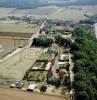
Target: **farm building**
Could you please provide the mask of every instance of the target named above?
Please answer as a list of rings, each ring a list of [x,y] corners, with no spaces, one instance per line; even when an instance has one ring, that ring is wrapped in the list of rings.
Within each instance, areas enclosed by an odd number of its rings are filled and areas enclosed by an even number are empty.
[[[29,85],[27,90],[33,92],[37,85],[35,84],[31,84]]]

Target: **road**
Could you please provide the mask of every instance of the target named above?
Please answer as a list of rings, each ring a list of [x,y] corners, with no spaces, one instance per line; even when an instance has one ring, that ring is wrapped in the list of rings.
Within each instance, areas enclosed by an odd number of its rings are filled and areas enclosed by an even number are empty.
[[[40,30],[44,28],[45,24],[45,20],[41,25],[39,30],[38,30],[36,34],[32,35],[32,36],[29,40],[29,42],[27,46],[28,47],[30,47],[32,43],[34,38],[38,37],[40,33]]]
[[[73,55],[71,54],[69,54],[69,61],[70,67],[69,68],[70,80],[70,88],[71,86],[70,95],[72,96],[72,100],[75,100],[75,94],[73,85],[74,79],[74,71],[73,73],[74,64],[72,60]]]

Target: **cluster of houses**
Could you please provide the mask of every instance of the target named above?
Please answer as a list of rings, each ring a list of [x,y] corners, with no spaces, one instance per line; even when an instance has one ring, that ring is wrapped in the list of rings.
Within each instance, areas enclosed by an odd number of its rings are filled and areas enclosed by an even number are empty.
[[[31,71],[35,72],[39,72],[39,71],[43,72],[46,71],[47,73],[46,80],[47,84],[49,84],[54,85],[59,83],[60,73],[60,72],[65,73],[66,71],[65,67],[61,68],[60,69],[60,65],[66,66],[64,65],[70,62],[69,61],[65,61],[64,58],[65,57],[67,56],[68,58],[68,55],[56,53],[53,53],[51,61],[49,61],[45,63],[43,62],[44,61],[40,62],[43,64],[37,65],[32,66]],[[63,33],[64,35],[64,33],[68,34],[67,37],[69,34],[69,38],[71,35],[70,34],[73,30],[74,29],[68,26],[67,26],[65,27],[63,28],[65,29],[61,29],[55,30],[57,29],[53,30],[49,30],[49,32],[47,32],[46,28],[41,30],[40,29],[40,33],[44,35],[47,34],[55,34],[57,32]],[[35,82],[34,83],[32,82],[31,81],[27,89],[29,91],[34,91],[34,90],[37,86]],[[17,87],[17,85],[13,85],[13,83],[11,87]],[[45,64],[45,67],[44,67],[43,68],[39,66],[44,66],[44,64]],[[21,82],[19,82],[17,83],[20,84],[21,87]],[[57,24],[58,23],[54,24],[57,25]]]
[[[47,80],[46,78],[47,82],[47,83],[51,83],[52,84],[56,83],[59,79],[59,75],[60,71],[63,72],[61,71],[66,72],[65,70],[65,63],[66,64],[69,62],[67,61],[68,62],[64,61],[64,57],[66,57],[67,56],[68,58],[68,55],[62,54],[61,55],[57,53],[56,53],[52,56],[52,60],[46,63],[46,67],[45,65],[44,69],[40,69],[42,68],[38,66],[34,66],[32,67],[32,71],[36,72],[34,71],[38,72],[36,71],[46,71],[47,73]],[[64,67],[62,68],[60,68],[60,65],[63,65]]]
[[[47,73],[46,79],[47,77],[46,81],[48,84],[55,85],[59,83],[60,72],[64,72],[63,73],[65,72],[65,68],[60,69],[60,64],[63,64],[65,66],[64,64],[68,62],[63,61],[65,56],[67,55],[64,54],[60,55],[57,53],[56,52],[53,56],[51,61],[49,63],[48,61],[44,69],[44,70],[41,70],[41,68],[39,68],[39,66],[34,67],[36,66],[32,67],[31,71],[32,70],[34,72],[39,72],[40,70],[43,74],[44,71],[48,72]],[[18,88],[23,90],[34,91],[37,86],[37,82],[33,81],[30,81],[30,83],[27,89],[23,88],[24,85],[22,81],[18,81],[14,84],[11,84],[10,87],[13,88]]]

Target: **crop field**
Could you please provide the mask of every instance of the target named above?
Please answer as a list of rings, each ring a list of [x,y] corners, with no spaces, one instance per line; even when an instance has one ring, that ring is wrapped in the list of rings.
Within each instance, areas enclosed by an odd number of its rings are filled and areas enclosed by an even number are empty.
[[[22,10],[24,9],[20,10],[22,9],[7,8],[9,9],[5,8],[0,8],[0,16],[25,16],[29,15],[27,16],[32,16],[40,18],[44,17],[43,18],[53,19],[66,20],[71,20],[78,21],[82,19],[86,19],[88,17],[84,15],[89,15],[89,16],[97,14],[97,5],[89,5],[87,6],[76,6],[60,7],[55,6],[41,7],[33,9],[28,9]]]
[[[0,53],[0,59],[9,54],[14,50],[21,46],[25,46],[28,42],[29,38],[34,34],[31,33],[23,33],[25,34],[17,33],[13,33],[5,32],[7,33],[3,32],[5,33],[1,32],[0,33],[0,46],[1,44]]]
[[[4,21],[0,20],[0,32],[11,32],[24,33],[36,33],[39,28],[40,27],[32,24],[27,24],[29,23],[18,21],[20,22],[16,21],[18,22],[12,21],[14,23],[11,23],[11,21]]]

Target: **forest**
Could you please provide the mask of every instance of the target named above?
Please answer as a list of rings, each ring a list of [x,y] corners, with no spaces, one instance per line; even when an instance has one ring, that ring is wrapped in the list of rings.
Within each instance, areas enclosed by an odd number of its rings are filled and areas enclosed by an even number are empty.
[[[72,52],[74,56],[73,59],[75,64],[74,68],[75,78],[74,86],[76,93],[76,99],[79,100],[97,100],[97,40],[93,34],[93,33],[88,32],[82,28],[76,28],[74,32],[73,31],[73,35],[75,38],[75,44],[74,42],[71,46],[71,52]]]

